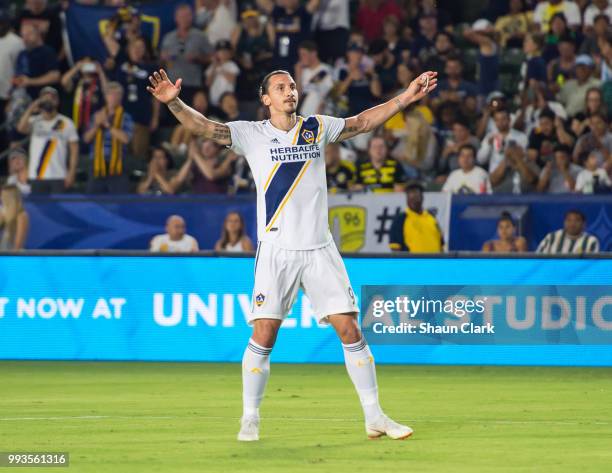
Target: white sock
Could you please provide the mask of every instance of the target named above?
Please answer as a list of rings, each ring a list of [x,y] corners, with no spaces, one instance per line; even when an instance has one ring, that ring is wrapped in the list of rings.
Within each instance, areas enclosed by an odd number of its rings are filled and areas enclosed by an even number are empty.
[[[378,391],[374,359],[368,345],[363,338],[359,341],[352,344],[342,344],[344,351],[345,362],[348,373],[358,393],[367,423],[374,421],[383,414],[378,399]]]
[[[270,368],[270,363],[269,359],[272,348],[262,347],[250,339],[243,356],[242,363],[243,395],[243,416],[248,417],[259,416],[259,408],[269,376]]]

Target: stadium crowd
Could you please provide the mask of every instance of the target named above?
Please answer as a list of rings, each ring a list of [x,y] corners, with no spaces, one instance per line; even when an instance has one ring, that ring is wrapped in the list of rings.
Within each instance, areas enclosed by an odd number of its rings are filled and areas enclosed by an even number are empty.
[[[397,94],[425,69],[439,71],[440,84],[433,94],[390,119],[381,129],[340,144],[330,144],[326,153],[329,192],[387,192],[403,190],[410,183],[419,182],[424,189],[460,193],[609,193],[612,186],[612,139],[608,110],[612,110],[612,5],[608,0],[451,2],[427,0],[195,0],[195,7],[179,4],[174,13],[175,29],[163,36],[157,49],[142,31],[141,15],[132,2],[80,0],[76,3],[118,7],[103,33],[106,57],[71,59],[61,15],[69,2],[48,3],[44,0],[26,0],[22,7],[0,13],[0,120],[3,124],[0,141],[7,162],[5,182],[27,195],[65,192],[166,194],[189,193],[243,194],[255,192],[246,160],[208,140],[189,134],[146,90],[151,71],[164,67],[172,80],[183,78],[182,99],[207,116],[220,121],[266,119],[265,111],[259,102],[258,87],[264,74],[277,68],[292,72],[301,95],[299,113],[350,116]],[[481,5],[468,17],[456,4]]]

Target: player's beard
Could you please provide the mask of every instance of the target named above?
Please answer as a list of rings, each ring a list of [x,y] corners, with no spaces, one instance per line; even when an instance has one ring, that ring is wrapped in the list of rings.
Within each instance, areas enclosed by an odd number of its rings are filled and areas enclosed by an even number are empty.
[[[285,112],[288,113],[295,113],[297,110],[297,102],[286,102],[285,105]]]

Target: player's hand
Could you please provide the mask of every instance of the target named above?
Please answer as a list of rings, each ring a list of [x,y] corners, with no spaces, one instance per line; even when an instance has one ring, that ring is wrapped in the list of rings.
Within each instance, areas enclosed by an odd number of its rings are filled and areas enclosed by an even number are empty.
[[[437,87],[437,72],[428,71],[422,74],[411,82],[407,89],[407,92],[412,102],[415,102],[420,100]]]
[[[181,89],[182,79],[178,79],[175,84],[172,83],[163,69],[155,72],[148,78],[152,86],[148,86],[147,89],[156,99],[165,104],[166,104],[177,98]]]

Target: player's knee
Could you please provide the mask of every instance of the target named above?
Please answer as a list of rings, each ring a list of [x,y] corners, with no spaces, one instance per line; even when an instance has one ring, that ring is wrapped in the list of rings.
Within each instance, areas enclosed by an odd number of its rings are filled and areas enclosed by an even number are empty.
[[[272,348],[276,340],[278,331],[280,325],[280,321],[264,319],[258,319],[254,323],[252,338],[256,343],[263,347]]]
[[[361,332],[356,322],[352,321],[347,321],[347,323],[344,323],[336,327],[336,331],[340,339],[343,344],[350,344],[355,343],[361,340],[362,336]]]

